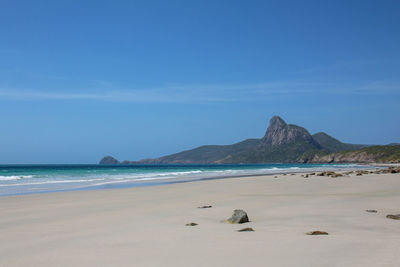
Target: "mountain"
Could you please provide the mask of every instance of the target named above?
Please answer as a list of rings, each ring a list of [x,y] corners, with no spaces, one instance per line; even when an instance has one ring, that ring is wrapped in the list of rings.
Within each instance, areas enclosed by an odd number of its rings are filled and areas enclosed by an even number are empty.
[[[250,163],[275,162],[290,162],[296,160],[304,151],[321,149],[320,145],[316,143],[306,129],[295,125],[288,125],[284,120],[277,116],[271,117],[271,119],[264,137],[260,139],[248,139],[232,145],[212,145],[204,146],[170,155],[155,159],[144,159],[138,163],[156,163],[160,164],[177,163]]]
[[[339,157],[343,151],[359,151],[356,149],[369,149],[365,145],[345,144],[323,132],[312,135],[304,128],[296,125],[288,124],[279,116],[275,116],[270,119],[269,125],[263,137],[259,139],[249,139],[230,145],[208,145],[153,159],[146,159],[138,161],[123,161],[122,164],[213,164],[240,163],[279,163],[300,162],[304,163],[309,162],[336,162],[336,160],[348,160],[352,162],[358,160],[368,162],[379,157],[363,156]],[[116,159],[109,157],[105,157],[99,164],[118,164]],[[374,154],[377,150],[367,150]]]
[[[336,139],[323,132],[320,132],[313,135],[312,136],[315,141],[322,147],[326,150],[332,152],[334,152],[346,150],[354,150],[366,147],[366,145],[362,145],[350,144],[343,143]]]
[[[277,116],[271,117],[271,119],[264,137],[260,139],[260,143],[250,149],[231,154],[216,163],[262,163],[293,162],[306,151],[310,151],[321,150],[322,148],[312,137],[308,131],[300,126],[288,124],[281,118]]]
[[[315,142],[312,137],[307,130],[303,128],[296,125],[288,125],[283,119],[278,116],[275,116],[270,119],[270,123],[264,136],[261,140],[264,144],[273,146],[289,144],[289,143],[304,142],[311,144],[318,148],[320,148],[318,143]]]

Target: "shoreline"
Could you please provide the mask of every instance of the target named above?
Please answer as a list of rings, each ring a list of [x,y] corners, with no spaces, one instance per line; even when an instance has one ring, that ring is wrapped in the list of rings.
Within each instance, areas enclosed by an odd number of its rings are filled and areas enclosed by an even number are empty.
[[[300,168],[294,169],[292,168],[276,170],[269,170],[268,172],[256,173],[249,171],[249,173],[231,174],[210,176],[184,177],[162,178],[146,181],[142,180],[124,181],[118,181],[110,182],[99,185],[91,185],[76,187],[56,189],[57,188],[51,189],[34,191],[22,192],[16,192],[0,194],[0,198],[4,197],[21,195],[40,194],[64,192],[100,190],[109,190],[127,188],[162,186],[170,184],[187,183],[201,181],[225,179],[264,176],[268,176],[292,174],[300,174],[310,172],[333,171],[342,171],[342,169],[349,171],[360,169],[373,169],[382,168],[390,166],[398,166],[389,164],[385,166],[377,165],[348,164],[350,165],[343,164],[343,168],[338,167],[336,166],[342,164],[336,164],[321,166],[313,167],[314,164],[310,164],[310,168]],[[18,186],[24,186],[23,184]]]
[[[388,219],[386,214],[400,214],[400,174],[365,174],[358,176],[354,173],[340,177],[315,176],[303,177],[301,173],[208,180],[195,183],[179,183],[157,186],[102,190],[75,191],[1,197],[0,234],[2,238],[0,245],[0,266],[186,266],[265,266],[266,262],[272,266],[399,266],[400,260],[399,221]],[[220,221],[229,217],[234,209],[244,209],[248,214],[250,222],[245,224],[227,224]],[[309,236],[304,233],[317,230],[329,232],[328,236]],[[256,232],[236,232],[244,227],[252,227]],[[210,209],[198,209],[202,205],[212,205]],[[377,210],[377,213],[367,213],[369,209]],[[198,226],[185,226],[192,222]]]

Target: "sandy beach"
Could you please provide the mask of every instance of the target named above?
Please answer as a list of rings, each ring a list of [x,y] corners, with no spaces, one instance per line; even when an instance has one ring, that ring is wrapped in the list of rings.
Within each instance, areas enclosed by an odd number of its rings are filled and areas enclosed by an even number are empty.
[[[235,178],[136,188],[50,193],[4,197],[0,197],[0,266],[400,266],[400,221],[386,218],[386,214],[400,214],[400,174],[392,174],[370,174],[359,176],[353,175],[335,178],[318,176],[303,177],[299,174]],[[251,222],[244,224],[227,224],[220,221],[232,215],[233,209],[242,209],[246,211]],[[311,236],[304,233],[314,230],[326,231],[330,235],[320,236]],[[236,232],[245,227],[252,227],[255,232]],[[196,207],[210,204],[213,208],[201,209]],[[367,209],[375,209],[378,213],[368,213]],[[194,221],[198,226],[185,226]]]

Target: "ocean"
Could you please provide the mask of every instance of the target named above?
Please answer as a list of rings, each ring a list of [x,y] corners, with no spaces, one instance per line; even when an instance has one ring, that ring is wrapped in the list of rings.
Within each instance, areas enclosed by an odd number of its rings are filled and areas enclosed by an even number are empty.
[[[0,165],[0,196],[25,194],[64,191],[116,188],[140,186],[151,186],[172,183],[176,183],[209,179],[220,179],[230,177],[271,174],[306,171],[316,171],[324,169],[339,169],[358,168],[367,167],[353,164],[337,164],[333,165],[329,164],[231,164],[227,165]]]

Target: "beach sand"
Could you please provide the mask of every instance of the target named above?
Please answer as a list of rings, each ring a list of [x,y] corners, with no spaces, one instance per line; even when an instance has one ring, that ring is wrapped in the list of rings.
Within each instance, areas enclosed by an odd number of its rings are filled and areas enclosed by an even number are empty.
[[[50,193],[5,197],[0,197],[0,266],[247,266],[400,266],[400,220],[387,219],[386,214],[400,214],[400,174],[373,174],[335,178],[315,176],[304,178],[298,174],[294,175],[263,176],[236,178],[193,182],[150,187]],[[242,209],[246,211],[251,222],[244,224],[227,224],[220,221],[231,216],[234,209]],[[311,236],[304,233],[315,230],[326,231],[329,235]],[[236,232],[245,227],[252,227],[256,232]],[[201,209],[196,207],[210,204],[213,208]],[[368,213],[366,209],[375,209],[378,213]],[[185,226],[194,221],[198,226]]]

